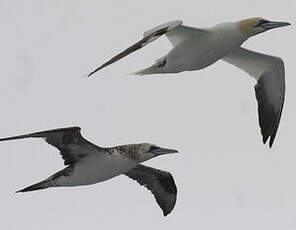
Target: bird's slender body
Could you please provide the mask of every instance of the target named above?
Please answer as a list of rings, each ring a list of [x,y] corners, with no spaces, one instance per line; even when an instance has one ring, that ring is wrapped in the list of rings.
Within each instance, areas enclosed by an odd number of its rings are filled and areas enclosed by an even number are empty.
[[[163,67],[163,69],[159,68],[158,70],[162,73],[176,73],[184,71],[200,70],[209,66],[228,54],[236,50],[246,39],[238,33],[236,36],[234,35],[230,36],[230,34],[226,31],[230,29],[236,25],[226,23],[228,24],[218,25],[214,28],[202,29],[204,33],[200,32],[199,34],[193,35],[191,39],[186,40],[182,42],[172,49],[167,55],[162,58],[168,62]],[[238,39],[232,39],[235,36]],[[168,32],[168,36],[170,36],[170,32]],[[138,72],[141,74],[141,71]]]
[[[285,89],[285,77],[284,64],[281,58],[254,52],[240,47],[244,42],[251,37],[269,30],[275,28],[286,26],[291,24],[284,22],[273,22],[260,18],[250,18],[234,22],[222,23],[210,28],[195,28],[182,25],[182,21],[176,20],[158,26],[144,33],[144,38],[122,52],[112,58],[89,74],[90,76],[99,70],[117,61],[135,51],[143,47],[165,34],[173,47],[168,54],[159,59],[151,66],[136,72],[137,75],[143,75],[173,73],[177,73],[185,71],[201,70],[213,64],[219,60],[225,61],[238,67],[252,76],[257,82],[255,89],[256,95],[258,102],[259,122],[264,144],[269,138],[269,146],[271,147],[277,132],[284,101]]]
[[[177,189],[172,175],[168,172],[156,169],[142,165],[141,163],[157,156],[165,154],[176,153],[176,150],[158,147],[158,146],[146,143],[123,145],[107,148],[100,147],[93,144],[82,137],[79,127],[70,127],[68,128],[56,129],[16,136],[4,138],[0,139],[2,141],[26,138],[43,138],[49,144],[59,149],[65,164],[67,167],[61,170],[42,181],[20,190],[17,192],[25,192],[55,187],[67,187],[87,185],[101,182],[123,174],[135,180],[140,184],[148,188],[153,194],[157,202],[163,211],[164,215],[169,214],[174,207],[176,200]]]
[[[119,152],[116,148],[107,148],[102,151],[96,151],[87,153],[87,156],[73,166],[71,175],[61,176],[55,180],[54,186],[73,186],[86,185],[98,183],[112,178],[128,171],[136,167],[138,163],[133,159],[127,156],[127,154],[123,152]]]

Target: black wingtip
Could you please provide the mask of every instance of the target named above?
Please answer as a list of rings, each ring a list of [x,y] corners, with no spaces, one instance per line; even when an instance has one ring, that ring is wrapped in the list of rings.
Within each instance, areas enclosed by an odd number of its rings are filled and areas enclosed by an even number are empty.
[[[29,138],[33,137],[29,134],[25,134],[25,135],[12,136],[10,137],[0,138],[0,141],[6,141],[20,139]]]
[[[106,66],[105,64],[97,68],[88,74],[87,77],[91,77],[92,75]]]
[[[273,148],[272,147],[274,141],[274,138],[267,136],[265,138],[264,136],[262,140],[264,145],[265,144],[266,144],[269,138],[269,143],[268,144],[269,148]]]
[[[90,73],[86,76],[89,77],[93,75],[95,73],[93,72]]]
[[[264,145],[265,143],[266,145],[267,139],[268,141],[268,136],[267,135],[263,135],[262,140]]]
[[[24,188],[16,191],[15,193],[20,193],[32,191],[36,190],[38,189],[32,189],[32,186],[31,186]]]
[[[32,189],[32,187],[30,186],[28,187],[27,187],[23,189],[18,190],[14,193],[20,193],[32,191],[36,190],[38,189]]]
[[[51,186],[50,183],[51,182],[47,180],[43,180],[45,181],[42,181],[27,187],[17,191],[14,193],[28,192],[32,191],[45,189]]]
[[[91,77],[94,73],[98,71],[99,69],[98,68],[94,70],[88,74],[87,73],[87,77]]]
[[[270,139],[269,144],[269,148],[273,148],[272,147],[274,141],[274,139],[273,135]]]
[[[171,211],[167,211],[163,210],[163,216],[166,217],[169,213],[170,215]]]

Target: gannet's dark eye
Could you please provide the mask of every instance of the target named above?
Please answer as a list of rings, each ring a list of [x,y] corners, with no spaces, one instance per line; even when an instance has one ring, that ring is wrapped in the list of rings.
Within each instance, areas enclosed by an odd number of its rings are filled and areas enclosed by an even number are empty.
[[[258,24],[253,27],[259,27],[264,24],[270,22],[268,20],[262,19],[258,22]]]
[[[151,151],[155,150],[160,148],[156,146],[152,146],[149,148],[149,152],[153,152]]]

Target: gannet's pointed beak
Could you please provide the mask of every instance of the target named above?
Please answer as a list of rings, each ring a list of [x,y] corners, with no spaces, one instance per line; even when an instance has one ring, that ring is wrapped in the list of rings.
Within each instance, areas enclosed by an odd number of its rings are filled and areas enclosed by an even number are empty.
[[[158,147],[158,148],[155,149],[150,152],[152,153],[158,156],[158,155],[162,155],[167,154],[177,153],[178,151],[173,149],[163,148]]]
[[[286,22],[275,22],[270,21],[263,23],[261,26],[264,28],[270,30],[268,29],[280,28],[278,27],[283,27],[291,25],[290,23]]]

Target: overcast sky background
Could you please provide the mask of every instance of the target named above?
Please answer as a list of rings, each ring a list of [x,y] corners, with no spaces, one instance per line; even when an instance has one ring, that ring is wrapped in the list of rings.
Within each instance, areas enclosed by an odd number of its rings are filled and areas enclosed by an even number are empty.
[[[235,230],[296,229],[296,156],[294,147],[296,110],[294,101],[296,97],[295,82],[295,12],[296,4],[295,0],[283,1],[256,0],[242,1],[158,1],[111,1],[62,1],[58,0],[44,1],[10,1],[0,0],[0,41],[1,79],[0,90],[1,112],[1,137],[54,128],[76,125],[82,127],[82,134],[91,141],[101,146],[145,142],[178,149],[180,153],[156,158],[145,164],[172,172],[178,187],[178,199],[174,211],[165,219],[150,192],[125,176],[120,176],[106,182],[90,186],[51,189],[29,193],[15,194],[17,190],[46,178],[63,167],[63,162],[56,149],[37,139],[1,142],[0,177],[1,181],[0,200],[0,229],[139,229],[171,229],[190,228],[207,230],[220,229]],[[183,20],[185,25],[200,27],[209,27],[221,22],[238,20],[255,16],[261,16],[271,20],[291,22],[292,26],[267,32],[250,39],[243,46],[258,51],[282,57],[285,62],[287,87],[285,104],[278,134],[272,150],[262,144],[257,115],[257,105],[254,93],[254,80],[240,70],[221,61],[201,71],[143,77],[128,76],[127,74],[147,66],[169,51],[170,45],[164,37],[123,60],[95,74],[90,80],[83,75],[141,38],[144,31],[164,22],[177,19]]]

